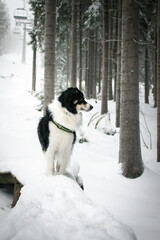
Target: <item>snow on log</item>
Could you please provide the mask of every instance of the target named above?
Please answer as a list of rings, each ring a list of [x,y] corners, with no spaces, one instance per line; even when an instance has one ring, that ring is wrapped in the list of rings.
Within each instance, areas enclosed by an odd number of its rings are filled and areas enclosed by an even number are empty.
[[[81,189],[76,182],[69,178],[61,175],[52,177],[42,176],[27,184],[21,189],[21,196],[17,204],[12,210],[10,214],[6,217],[0,227],[0,233],[1,239],[12,239],[17,240],[21,239],[26,240],[54,240],[52,239],[61,240],[67,239],[74,240],[85,240],[89,239],[96,240],[135,240],[136,238],[134,234],[130,228],[113,218],[109,212],[95,205],[86,195]]]

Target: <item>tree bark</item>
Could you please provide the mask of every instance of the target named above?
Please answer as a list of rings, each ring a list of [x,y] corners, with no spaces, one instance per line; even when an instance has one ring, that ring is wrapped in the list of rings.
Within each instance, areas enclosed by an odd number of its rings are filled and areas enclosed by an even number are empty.
[[[81,92],[82,90],[82,1],[80,0],[79,3],[80,3],[79,10],[79,88]]]
[[[160,162],[160,1],[158,1],[158,6],[157,23],[157,162]]]
[[[104,0],[102,1],[103,15],[103,51],[103,68],[102,85],[102,99],[101,110],[101,114],[107,113],[108,111],[108,103],[107,99],[108,85],[108,41],[107,43],[108,37],[108,28],[109,30],[108,21],[109,17],[108,16],[108,2]]]
[[[66,90],[69,86],[70,72],[70,39],[69,41],[70,37],[69,31],[67,31],[67,37],[66,35],[67,41],[67,54],[66,69],[67,73],[66,86]]]
[[[121,39],[122,23],[122,0],[119,0],[118,3],[118,10],[119,8],[118,13],[118,48],[117,65],[117,74],[116,91],[116,127],[120,127],[120,93],[121,77]]]
[[[55,73],[55,45],[56,25],[56,0],[46,0],[45,3],[45,59],[44,68],[45,66],[44,73],[44,104],[43,109],[45,114],[45,110],[48,104],[51,103],[54,98],[54,93]]]
[[[154,50],[154,86],[153,90],[154,100],[154,108],[158,107],[157,106],[157,43],[158,37],[157,35],[158,31],[156,28],[155,35],[155,44],[156,48]],[[158,24],[158,8],[156,8],[156,18]],[[157,1],[158,3],[158,0]]]
[[[133,0],[123,0],[122,15],[122,70],[122,81],[121,102],[120,125],[121,126],[120,133],[120,145],[119,160],[122,164],[122,174],[126,177],[131,178],[135,178],[140,176],[143,172],[143,164],[141,156],[140,138],[139,119],[139,92],[138,69],[138,45],[136,42],[138,41],[139,23],[139,11],[138,4]]]
[[[108,44],[109,45],[108,50],[108,57],[109,55],[108,64],[108,100],[113,100],[112,85],[112,77],[113,61],[113,41],[112,43],[113,35],[113,1],[109,1],[109,11],[110,9],[109,14],[109,40],[110,40]]]
[[[33,53],[33,60],[32,75],[32,91],[36,91],[36,62],[37,48],[38,47],[34,46]]]
[[[88,74],[89,76],[88,71],[88,52],[86,49],[85,57],[86,55],[85,64],[85,90],[86,98],[89,99],[89,93],[88,90],[89,92],[88,79]]]
[[[36,66],[37,50],[37,42],[36,37],[35,35],[35,40],[33,46],[33,58],[32,73],[32,91],[36,91]],[[36,30],[37,26],[37,10],[35,7],[34,18],[34,27]]]
[[[101,47],[102,49],[101,44],[98,44],[99,49],[98,60],[98,93],[101,93],[101,80],[102,66],[102,51]]]
[[[36,91],[36,63],[37,47],[37,42],[35,38],[35,41],[33,45],[33,58],[32,73],[32,91]],[[36,30],[37,24],[37,11],[35,8],[34,17],[34,27]]]
[[[117,59],[118,45],[118,41],[114,41],[113,44],[113,67],[114,83],[114,97],[113,99],[115,103],[116,100],[116,92],[117,76]],[[113,3],[114,8],[113,21],[113,26],[114,30],[113,35],[113,39],[119,40],[118,39],[118,19],[117,21],[118,17],[118,0],[114,0]]]
[[[76,0],[72,0],[72,33],[71,50],[71,82],[70,86],[72,87],[76,87],[77,83],[77,5]]]
[[[95,34],[94,39],[94,68],[93,70],[94,74],[93,81],[92,94],[92,98],[95,99],[96,99],[96,93],[97,79],[97,27],[94,32],[94,36]]]
[[[154,86],[153,90],[154,100],[154,108],[158,107],[157,106],[157,48],[155,48],[155,53],[154,51],[155,58],[154,63],[155,61],[154,72]],[[156,39],[155,44],[157,47],[157,35],[156,33]]]
[[[93,29],[89,29],[88,40],[88,91],[87,89],[88,95],[89,100],[92,96],[93,98],[93,88],[95,75],[93,74],[95,74],[94,63],[94,57],[95,59],[94,52],[95,54],[94,49],[94,31]]]
[[[146,45],[145,50],[145,103],[148,104],[149,102],[149,70],[148,67],[149,69],[148,58],[148,48]]]

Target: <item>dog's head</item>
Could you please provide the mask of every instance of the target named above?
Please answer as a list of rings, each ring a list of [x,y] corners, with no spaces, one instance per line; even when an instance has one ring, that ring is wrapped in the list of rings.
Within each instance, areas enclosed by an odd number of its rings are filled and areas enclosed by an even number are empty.
[[[65,108],[70,112],[74,114],[75,114],[81,111],[89,111],[94,107],[85,101],[83,93],[77,88],[69,88],[63,92],[62,93],[59,97],[58,99],[61,103],[63,108],[64,107]]]

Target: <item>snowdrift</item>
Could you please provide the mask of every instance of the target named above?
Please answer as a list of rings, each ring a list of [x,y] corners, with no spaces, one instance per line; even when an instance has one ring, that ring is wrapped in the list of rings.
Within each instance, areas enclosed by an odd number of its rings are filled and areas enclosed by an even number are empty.
[[[91,201],[74,181],[64,176],[58,176],[50,177],[44,176],[25,186],[22,189],[21,197],[16,206],[0,226],[0,231],[1,239],[28,240],[47,240],[51,239],[62,240],[66,239],[75,240],[85,240],[89,239],[96,240],[115,240],[132,240],[136,239],[135,235],[128,227],[114,219],[109,212],[98,207]]]

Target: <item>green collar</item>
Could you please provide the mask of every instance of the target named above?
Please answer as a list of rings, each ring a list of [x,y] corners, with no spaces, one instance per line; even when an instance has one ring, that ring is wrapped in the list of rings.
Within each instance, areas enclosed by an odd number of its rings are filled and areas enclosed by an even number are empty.
[[[54,120],[52,118],[52,122],[60,129],[67,132],[71,133],[75,132],[61,125]]]
[[[76,140],[76,132],[69,129],[61,125],[54,120],[52,118],[52,122],[60,129],[64,131],[69,133],[73,133],[74,136],[73,143],[74,144]]]

